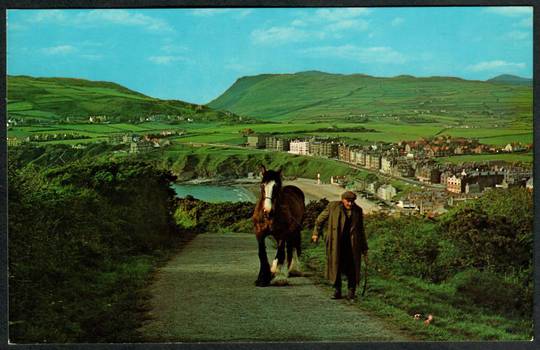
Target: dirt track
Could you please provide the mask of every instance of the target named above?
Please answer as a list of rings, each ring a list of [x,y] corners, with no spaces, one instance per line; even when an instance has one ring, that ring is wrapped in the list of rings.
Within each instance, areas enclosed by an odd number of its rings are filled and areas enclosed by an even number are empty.
[[[153,342],[254,341],[394,341],[407,340],[407,336],[361,311],[357,306],[348,304],[346,300],[333,300],[329,298],[332,289],[325,285],[316,285],[309,277],[289,278],[289,287],[254,287],[259,265],[255,237],[250,234],[215,234],[205,233],[197,236],[181,250],[179,254],[160,270],[151,289],[152,294],[150,320],[141,329],[146,339]],[[273,259],[273,249],[269,247],[269,257]]]

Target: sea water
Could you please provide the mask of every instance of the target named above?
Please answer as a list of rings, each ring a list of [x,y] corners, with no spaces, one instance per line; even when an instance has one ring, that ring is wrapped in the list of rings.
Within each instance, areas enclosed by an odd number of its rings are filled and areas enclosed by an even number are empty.
[[[241,186],[208,184],[173,184],[172,187],[175,190],[177,197],[184,198],[189,195],[193,196],[193,197],[204,201],[213,203],[226,202],[238,202],[245,201],[255,203],[256,199],[255,195],[247,189]]]

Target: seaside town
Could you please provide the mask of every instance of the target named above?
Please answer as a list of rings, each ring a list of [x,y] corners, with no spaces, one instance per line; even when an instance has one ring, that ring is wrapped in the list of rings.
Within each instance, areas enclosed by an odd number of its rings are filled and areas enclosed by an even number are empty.
[[[270,135],[247,135],[246,147],[286,152],[293,154],[334,159],[348,164],[352,167],[375,174],[362,179],[353,177],[333,176],[329,182],[356,191],[366,198],[377,201],[381,210],[399,214],[409,214],[418,213],[422,215],[434,216],[444,212],[450,207],[460,202],[474,199],[493,188],[525,187],[532,192],[533,186],[532,169],[526,165],[509,163],[504,161],[467,162],[456,164],[438,162],[436,158],[474,154],[487,154],[525,152],[531,151],[532,144],[511,143],[499,148],[482,144],[478,140],[459,137],[439,136],[395,143],[376,143],[369,145],[348,145],[337,140],[323,139],[314,137],[303,139],[286,139]],[[394,184],[396,180],[405,182],[413,186],[414,190],[404,191],[400,194]]]
[[[329,182],[334,185],[355,191],[365,200],[375,203],[379,210],[398,215],[406,215],[417,214],[435,217],[460,202],[476,199],[492,188],[526,187],[531,192],[534,186],[531,165],[495,160],[478,162],[446,163],[436,158],[469,155],[516,153],[524,153],[532,151],[532,144],[510,143],[499,147],[482,144],[475,139],[442,135],[430,138],[392,143],[377,142],[367,145],[347,144],[337,139],[315,137],[290,139],[273,135],[253,133],[245,136],[244,147],[314,157],[334,159],[369,175],[364,177],[356,176],[332,176]],[[186,132],[182,130],[164,130],[158,133],[142,135],[127,133],[116,133],[109,136],[106,142],[116,145],[122,144],[130,146],[126,151],[115,151],[139,154],[171,145],[170,137],[181,136]],[[8,146],[18,146],[25,143],[84,138],[85,136],[61,133],[36,135],[22,139],[8,138]],[[85,144],[73,144],[73,148],[85,148]],[[399,183],[408,185],[406,189],[400,188]],[[322,184],[321,178],[317,178],[317,183]]]

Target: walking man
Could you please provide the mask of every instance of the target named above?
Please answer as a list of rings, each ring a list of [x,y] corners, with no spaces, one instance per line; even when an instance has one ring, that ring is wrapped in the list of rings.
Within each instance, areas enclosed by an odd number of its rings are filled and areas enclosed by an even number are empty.
[[[356,288],[360,281],[361,257],[363,254],[367,263],[367,257],[368,247],[363,224],[363,213],[361,207],[355,204],[356,195],[350,191],[346,191],[341,196],[341,201],[336,201],[330,202],[326,208],[322,211],[316,220],[315,227],[312,236],[312,242],[317,242],[323,226],[326,221],[328,222],[325,236],[326,250],[326,265],[325,276],[333,285],[335,289],[332,299],[342,299],[342,294],[341,290],[342,286],[341,274],[346,274],[348,282],[348,299],[354,303]]]

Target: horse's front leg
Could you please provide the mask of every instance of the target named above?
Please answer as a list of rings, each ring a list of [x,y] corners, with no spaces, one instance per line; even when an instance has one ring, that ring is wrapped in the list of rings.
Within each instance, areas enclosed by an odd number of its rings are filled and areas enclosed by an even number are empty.
[[[254,285],[263,287],[269,285],[272,277],[271,278],[270,267],[268,261],[265,244],[265,235],[257,236],[258,246],[258,254],[260,262],[260,269],[258,277],[256,281]]]
[[[271,270],[272,275],[274,275],[279,272],[279,271],[283,265],[285,258],[285,241],[283,240],[277,240],[277,250],[275,258],[273,261],[272,265]]]
[[[272,265],[271,271],[273,275],[274,279],[277,284],[283,284],[287,282],[286,278],[287,276],[285,272],[283,271],[283,267],[285,259],[285,240],[281,239],[278,240],[276,257],[275,258]]]

